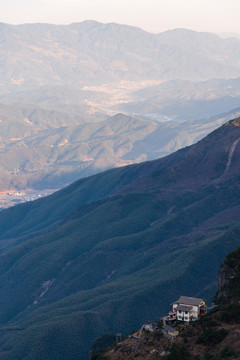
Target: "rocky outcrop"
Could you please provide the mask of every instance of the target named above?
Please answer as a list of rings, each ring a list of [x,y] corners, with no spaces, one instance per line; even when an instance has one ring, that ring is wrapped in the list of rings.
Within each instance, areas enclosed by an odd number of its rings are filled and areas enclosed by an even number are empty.
[[[240,300],[240,248],[239,248],[228,255],[222,265],[218,275],[218,287],[215,299],[216,304],[220,304],[227,303]]]
[[[218,304],[226,302],[230,297],[231,295],[231,289],[230,285],[231,281],[234,277],[236,275],[234,270],[230,267],[225,264],[222,264],[221,268],[218,275],[218,288],[217,293],[215,298],[215,302]]]

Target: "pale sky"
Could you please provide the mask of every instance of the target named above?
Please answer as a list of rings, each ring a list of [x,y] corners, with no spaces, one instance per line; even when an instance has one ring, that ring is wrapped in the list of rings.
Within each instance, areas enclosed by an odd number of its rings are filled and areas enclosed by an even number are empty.
[[[140,27],[147,31],[156,33],[175,28],[185,28],[200,31],[204,31],[217,33],[226,32],[233,32],[240,33],[240,24],[239,20],[240,10],[240,0],[0,0],[1,7],[0,16],[0,22],[14,24],[33,23],[38,22],[42,23],[63,24],[67,24],[89,20],[96,20],[104,23],[115,22],[121,24],[126,24]]]

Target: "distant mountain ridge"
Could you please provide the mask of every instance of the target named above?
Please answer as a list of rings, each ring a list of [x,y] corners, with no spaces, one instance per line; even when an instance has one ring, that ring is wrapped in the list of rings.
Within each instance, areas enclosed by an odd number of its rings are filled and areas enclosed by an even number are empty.
[[[240,100],[239,72],[240,68],[240,41],[236,39],[223,39],[213,34],[196,32],[183,29],[177,29],[159,34],[148,33],[138,28],[113,23],[104,24],[93,21],[86,21],[69,25],[32,24],[16,25],[0,24],[0,131],[0,185],[3,192],[0,196],[1,206],[6,206],[6,192],[25,190],[35,191],[49,189],[58,189],[78,179],[109,168],[157,158],[168,154],[182,147],[190,145],[230,118],[237,117]]]
[[[228,122],[194,145],[183,149],[161,159],[110,170],[78,181],[60,191],[40,200],[20,205],[0,212],[0,244],[1,248],[0,263],[0,301],[1,343],[0,360],[39,360],[43,358],[65,360],[87,358],[89,349],[94,339],[109,331],[127,333],[149,319],[162,316],[169,308],[169,303],[180,295],[203,297],[210,301],[215,291],[216,274],[227,253],[239,246],[240,226],[239,220],[240,200],[239,174],[240,144],[240,118]]]
[[[227,78],[238,76],[240,67],[239,55],[240,51],[240,41],[236,39],[222,39],[216,35],[205,33],[199,33],[182,29],[178,29],[155,35],[133,27],[115,24],[104,24],[92,21],[87,21],[66,26],[60,25],[36,24],[14,25],[0,24],[0,52],[3,56],[0,65],[1,86],[0,93],[31,89],[45,85],[59,85],[63,84],[74,85],[86,85],[113,82],[119,80],[142,80],[146,79],[163,80],[179,79],[198,80],[205,80],[216,77]]]
[[[226,112],[238,107],[240,102],[240,78],[233,79],[213,79],[206,81],[196,82],[179,80],[167,81],[157,85],[150,86],[132,93],[132,100],[127,103],[123,103],[116,106],[117,109],[125,113],[132,113],[143,118],[147,118],[160,121],[166,119],[178,121],[182,121],[204,119],[211,116],[215,116],[221,113]]]
[[[87,120],[84,116],[56,111],[45,110],[39,107],[22,105],[14,106],[0,105],[0,116],[2,120],[0,124],[1,134],[0,182],[2,191],[12,189],[24,190],[29,188],[41,190],[48,189],[57,189],[64,186],[81,177],[88,176],[106,169],[158,158],[197,141],[224,122],[240,114],[240,108],[221,116],[199,121],[187,121],[183,123],[171,122],[162,123],[119,114],[107,119],[103,118],[95,121]]]

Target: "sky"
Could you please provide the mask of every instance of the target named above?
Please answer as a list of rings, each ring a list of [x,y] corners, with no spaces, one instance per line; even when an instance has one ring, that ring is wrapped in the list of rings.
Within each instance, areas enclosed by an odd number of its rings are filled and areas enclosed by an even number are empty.
[[[150,32],[157,33],[171,29],[178,28],[185,28],[197,31],[204,31],[217,33],[230,32],[240,33],[240,24],[239,20],[240,8],[240,0],[0,0],[1,7],[0,18],[0,22],[12,24],[35,23],[69,24],[86,20],[94,20],[105,23],[114,22],[121,24],[125,24],[139,27]]]

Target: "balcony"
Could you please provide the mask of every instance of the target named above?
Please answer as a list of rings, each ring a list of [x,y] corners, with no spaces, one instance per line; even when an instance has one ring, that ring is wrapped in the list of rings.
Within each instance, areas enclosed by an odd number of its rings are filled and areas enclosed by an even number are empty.
[[[176,320],[176,312],[174,312],[170,311],[169,313],[168,320],[172,321],[170,320]]]

